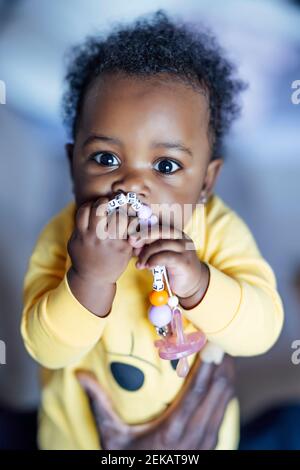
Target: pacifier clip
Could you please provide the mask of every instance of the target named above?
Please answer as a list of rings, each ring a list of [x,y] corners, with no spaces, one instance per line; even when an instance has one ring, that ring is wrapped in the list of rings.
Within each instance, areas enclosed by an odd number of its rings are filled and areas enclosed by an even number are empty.
[[[189,366],[187,357],[201,350],[204,346],[206,342],[206,338],[203,332],[198,331],[187,334],[183,331],[182,316],[178,297],[172,293],[169,282],[167,272],[165,266],[156,266],[151,269],[153,276],[153,280],[152,291],[149,296],[149,300],[152,306],[149,309],[148,316],[150,321],[154,326],[161,339],[155,341],[154,343],[158,350],[159,355],[162,359],[171,360],[179,360],[176,368],[176,372],[179,377],[185,377],[189,371]],[[153,215],[150,207],[141,203],[135,192],[128,192],[127,195],[120,193],[113,199],[108,202],[107,207],[107,213],[109,214],[123,205],[128,204],[136,211],[141,227],[150,225],[154,225],[157,221],[157,217]]]

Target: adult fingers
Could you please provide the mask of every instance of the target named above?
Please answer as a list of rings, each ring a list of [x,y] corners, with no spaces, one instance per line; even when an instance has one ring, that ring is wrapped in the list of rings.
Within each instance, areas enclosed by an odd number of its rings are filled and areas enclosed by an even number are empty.
[[[181,400],[178,404],[168,424],[168,435],[171,442],[179,442],[183,434],[187,424],[194,414],[198,404],[200,403],[207,392],[214,369],[214,365],[203,363],[198,358],[186,382],[188,382]]]
[[[195,404],[194,412],[190,418],[186,423],[182,436],[182,443],[189,449],[201,449],[203,445],[207,446],[216,444],[219,428],[227,401],[226,386],[226,381],[221,377],[212,380],[202,400]]]
[[[79,370],[76,372],[76,376],[80,384],[91,401],[93,410],[98,428],[101,428],[102,432],[106,429],[113,429],[126,433],[128,427],[119,417],[113,408],[111,401],[104,391],[93,373]]]
[[[216,447],[218,438],[219,431],[228,403],[235,395],[235,389],[234,385],[235,379],[234,361],[230,356],[225,355],[223,361],[218,365],[214,367],[214,371],[206,394],[203,401],[199,404],[192,417],[188,422],[183,434],[182,444],[183,448],[194,449],[212,449]]]

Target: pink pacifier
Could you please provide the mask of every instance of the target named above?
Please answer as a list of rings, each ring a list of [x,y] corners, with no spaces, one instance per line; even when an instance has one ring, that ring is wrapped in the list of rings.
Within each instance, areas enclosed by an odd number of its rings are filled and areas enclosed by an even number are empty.
[[[201,331],[185,334],[183,329],[182,320],[182,314],[179,306],[179,300],[177,296],[172,293],[169,283],[167,273],[165,266],[156,266],[152,269],[153,279],[152,292],[149,297],[151,305],[148,313],[150,322],[155,326],[157,333],[163,338],[154,342],[158,350],[159,355],[162,359],[171,360],[179,359],[176,369],[178,377],[185,377],[189,371],[188,356],[201,350],[204,346],[206,342],[206,337]],[[123,193],[117,195],[113,200],[109,201],[107,209],[108,213],[127,203],[136,211],[141,227],[152,225],[157,223],[157,217],[153,215],[150,207],[145,205],[140,202],[135,193],[129,192],[126,197]],[[167,287],[167,292],[165,289],[165,283]]]

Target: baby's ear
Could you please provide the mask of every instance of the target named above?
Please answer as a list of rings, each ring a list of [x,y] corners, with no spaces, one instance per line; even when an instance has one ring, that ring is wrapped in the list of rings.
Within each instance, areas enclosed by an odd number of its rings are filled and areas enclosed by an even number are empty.
[[[68,159],[70,172],[72,180],[73,178],[73,158],[74,144],[72,143],[66,143],[65,146],[66,154]]]
[[[216,181],[221,170],[223,164],[223,160],[221,158],[217,158],[209,162],[204,183],[202,190],[206,195],[208,198],[213,193],[214,187],[216,183]]]

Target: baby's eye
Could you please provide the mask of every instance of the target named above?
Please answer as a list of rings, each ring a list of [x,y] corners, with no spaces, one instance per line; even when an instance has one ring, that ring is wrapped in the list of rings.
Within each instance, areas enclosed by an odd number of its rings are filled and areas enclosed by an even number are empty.
[[[156,164],[158,166],[156,167],[154,166],[155,169],[160,172],[164,174],[168,174],[176,172],[178,169],[182,168],[182,166],[176,162],[170,159],[166,159],[168,158],[161,160]]]
[[[99,153],[92,155],[91,159],[96,161],[99,164],[103,166],[115,166],[119,164],[119,162],[116,156],[110,152],[99,152]]]

